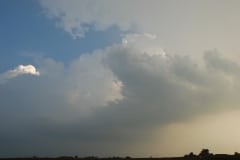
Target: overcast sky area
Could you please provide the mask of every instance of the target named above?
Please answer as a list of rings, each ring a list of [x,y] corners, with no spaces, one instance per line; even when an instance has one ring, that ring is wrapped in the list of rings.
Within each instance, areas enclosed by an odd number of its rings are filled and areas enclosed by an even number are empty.
[[[88,156],[122,156],[145,157],[182,156],[190,152],[199,153],[202,148],[207,148],[214,153],[227,153],[232,154],[236,151],[240,152],[239,129],[240,117],[240,29],[240,0],[84,0],[0,0],[0,7],[0,118],[0,157],[48,156],[77,155],[81,157]]]

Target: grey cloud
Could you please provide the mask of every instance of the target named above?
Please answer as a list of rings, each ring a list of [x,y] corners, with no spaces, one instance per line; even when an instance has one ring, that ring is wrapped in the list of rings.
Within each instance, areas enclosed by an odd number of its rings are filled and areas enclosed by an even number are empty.
[[[217,56],[212,56],[211,59],[204,59],[206,66],[198,64],[193,60],[184,56],[173,56],[151,55],[134,48],[120,44],[88,54],[81,55],[79,59],[74,61],[69,67],[64,66],[63,64],[50,59],[42,59],[39,64],[42,75],[39,77],[34,77],[30,76],[18,77],[5,84],[0,86],[1,108],[0,117],[1,131],[0,135],[1,143],[0,148],[7,152],[0,154],[3,156],[11,154],[5,148],[12,148],[11,155],[33,155],[86,154],[106,155],[127,154],[133,154],[134,149],[129,148],[138,146],[151,139],[151,132],[157,127],[162,127],[175,122],[191,120],[195,116],[218,112],[232,108],[237,108],[238,98],[232,95],[238,95],[239,88],[233,88],[229,89],[229,85],[235,87],[235,83],[228,83],[220,72],[213,72],[208,66],[214,65],[216,69],[224,71],[226,64],[235,64],[235,62],[229,60],[221,59]],[[104,105],[105,96],[112,92],[112,82],[116,80],[120,81],[124,84],[121,89],[116,91],[125,98],[111,101]],[[74,89],[83,94],[89,90],[95,93],[88,99],[78,99],[77,103],[70,103],[67,95]],[[238,72],[236,65],[230,65],[231,73]]]
[[[225,72],[223,73],[239,76],[240,74],[240,68],[239,64],[229,59],[225,58],[219,53],[215,50],[216,51],[207,51],[204,55],[204,57],[209,68],[210,68],[216,71]]]

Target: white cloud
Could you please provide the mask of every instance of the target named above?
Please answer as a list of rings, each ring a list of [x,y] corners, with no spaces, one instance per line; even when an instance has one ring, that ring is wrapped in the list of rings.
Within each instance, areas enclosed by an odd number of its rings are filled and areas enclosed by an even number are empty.
[[[123,99],[122,93],[122,89],[123,85],[122,83],[106,65],[104,61],[105,58],[104,51],[99,50],[94,52],[90,54],[85,54],[81,55],[78,59],[72,62],[69,68],[67,77],[65,77],[65,85],[68,86],[65,93],[68,101],[72,104],[77,105],[81,104],[82,107],[86,106],[86,108],[94,108],[97,106],[106,106],[110,102],[115,102],[119,101]]]
[[[15,68],[15,69],[7,71],[4,73],[0,74],[0,84],[4,83],[9,80],[13,78],[17,77],[21,75],[27,74],[37,76],[41,75],[40,74],[40,72],[36,70],[36,68],[32,65],[20,65]]]
[[[39,76],[40,74],[33,65],[24,65],[26,66],[22,65],[20,65],[14,69],[9,71],[9,74],[10,72],[13,76],[13,77],[23,74],[29,74]]]
[[[147,54],[151,56],[157,55],[164,56],[162,57],[166,56],[166,54],[164,50],[160,47],[157,40],[157,36],[152,34],[146,33],[142,34],[138,34],[134,33],[135,34],[128,34],[124,35],[122,39],[122,43],[125,47],[129,46],[138,50],[142,50],[139,53]]]

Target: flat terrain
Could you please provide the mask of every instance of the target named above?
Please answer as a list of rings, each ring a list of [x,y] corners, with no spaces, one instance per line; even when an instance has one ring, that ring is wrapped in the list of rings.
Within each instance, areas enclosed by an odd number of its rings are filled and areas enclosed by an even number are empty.
[[[107,158],[87,157],[86,158],[70,157],[65,157],[49,158],[45,157],[41,158],[37,157],[27,158],[0,158],[0,160],[240,160],[240,155],[230,155],[222,154],[218,154],[216,155],[211,155],[202,157],[198,156],[189,156],[189,155],[182,157],[176,157],[158,158],[132,158],[128,157],[124,158],[115,157]]]

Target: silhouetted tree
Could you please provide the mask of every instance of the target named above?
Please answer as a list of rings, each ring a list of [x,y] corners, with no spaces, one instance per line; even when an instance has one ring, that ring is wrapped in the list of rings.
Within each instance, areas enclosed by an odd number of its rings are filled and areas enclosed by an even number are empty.
[[[204,158],[209,156],[210,154],[208,149],[201,149],[203,150],[199,153],[199,157]]]
[[[193,158],[191,157],[196,157],[196,156],[193,152],[189,152],[191,153],[185,155],[184,157],[188,157]]]

